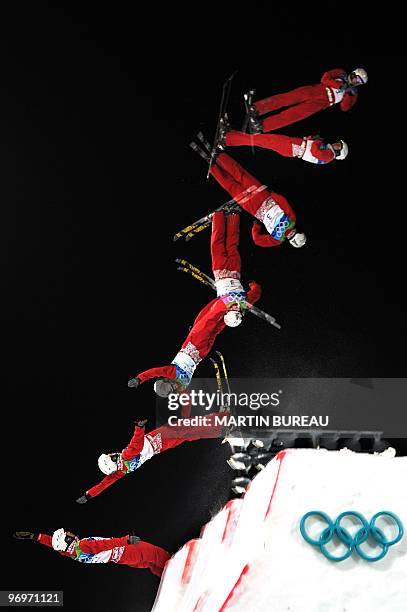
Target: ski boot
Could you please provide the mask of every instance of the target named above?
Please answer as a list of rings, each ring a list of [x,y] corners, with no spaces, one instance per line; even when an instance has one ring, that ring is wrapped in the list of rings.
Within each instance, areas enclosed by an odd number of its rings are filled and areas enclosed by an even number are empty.
[[[252,99],[255,93],[255,90],[250,90],[248,93],[244,94],[244,98],[248,120],[248,126],[250,134],[258,134],[262,133],[262,121],[260,120],[258,112],[252,103]]]
[[[217,151],[223,151],[226,147],[226,135],[231,129],[229,121],[228,116],[225,112],[225,115],[220,119],[219,124],[219,132],[217,141],[216,146]]]

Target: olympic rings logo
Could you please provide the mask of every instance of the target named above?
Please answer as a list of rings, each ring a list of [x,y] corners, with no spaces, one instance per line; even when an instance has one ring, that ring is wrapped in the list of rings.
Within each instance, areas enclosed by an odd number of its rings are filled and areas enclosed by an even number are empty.
[[[300,532],[306,542],[314,546],[318,546],[323,555],[330,561],[340,562],[350,557],[355,550],[362,559],[369,562],[375,562],[381,560],[387,553],[389,548],[400,541],[404,534],[403,524],[397,515],[388,511],[382,511],[375,514],[369,523],[362,514],[354,511],[346,511],[341,513],[334,522],[327,514],[321,511],[309,511],[301,518],[300,525]],[[306,520],[313,516],[318,517],[328,524],[322,531],[317,539],[312,538],[305,528]],[[388,539],[380,528],[376,526],[376,522],[380,516],[386,517],[392,521],[397,527],[398,531],[397,535],[391,539]],[[335,556],[327,550],[326,545],[333,539],[334,535],[346,546],[346,551],[341,555]],[[361,525],[353,537],[341,523],[345,517],[353,517]],[[367,541],[370,536],[382,550],[376,555],[369,555],[360,547]]]

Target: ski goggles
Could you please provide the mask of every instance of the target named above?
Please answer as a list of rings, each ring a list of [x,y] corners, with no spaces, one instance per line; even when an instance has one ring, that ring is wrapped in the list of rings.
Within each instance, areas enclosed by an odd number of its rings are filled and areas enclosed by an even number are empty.
[[[363,85],[364,83],[363,79],[358,75],[356,73],[352,72],[349,76],[349,80],[351,80],[351,85],[355,86],[356,85]]]

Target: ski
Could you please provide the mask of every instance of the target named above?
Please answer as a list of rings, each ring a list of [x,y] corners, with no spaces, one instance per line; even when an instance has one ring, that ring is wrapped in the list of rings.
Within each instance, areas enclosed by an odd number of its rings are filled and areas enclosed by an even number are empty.
[[[251,112],[252,100],[256,90],[251,90],[246,94],[244,94],[244,102],[246,113],[244,124],[241,131],[246,132],[249,128],[249,135],[253,135],[252,123],[251,118]],[[253,139],[251,139],[251,148],[253,155],[255,152]]]
[[[251,113],[250,108],[252,104],[252,100],[255,93],[255,90],[250,90],[248,93],[243,95],[245,110],[245,117],[244,121],[242,125],[242,132],[246,132],[249,127],[250,133],[251,133],[250,119]]]
[[[210,357],[210,360],[214,368],[215,372],[216,381],[217,381],[218,390],[222,397],[222,403],[219,409],[219,412],[230,412],[230,406],[229,401],[224,401],[224,396],[223,384],[219,366],[218,362],[214,359]],[[221,358],[222,364],[222,368],[227,377],[226,368],[223,356],[220,352],[216,351],[216,352]],[[228,380],[226,377],[225,379],[227,387],[227,393],[230,394],[230,388]]]
[[[189,146],[196,152],[208,163],[210,163],[210,158],[208,154],[202,149],[193,141],[192,141]]]
[[[231,393],[228,376],[225,361],[223,355],[218,351],[216,351],[216,352],[219,357],[221,361],[224,377],[226,383],[228,395],[229,394]]]
[[[275,318],[270,315],[257,307],[248,303],[247,302],[248,306],[247,307],[249,311],[250,312],[254,315],[265,321],[278,329],[281,329],[281,325],[277,323]]]
[[[221,378],[220,371],[218,363],[214,359],[210,357],[210,360],[214,368],[218,389],[221,394],[223,394],[223,387]]]
[[[189,268],[183,266],[179,266],[178,265],[177,270],[184,272],[191,275],[192,276],[203,284],[207,286],[212,289],[213,289],[212,285],[201,276]]]
[[[174,235],[173,240],[174,242],[184,237],[188,241],[195,235],[199,233],[211,225],[211,220],[214,212],[225,210],[231,212],[235,211],[239,213],[240,209],[239,203],[243,203],[255,195],[255,194],[267,189],[267,185],[254,186],[254,185],[244,190],[235,198],[229,200],[210,213],[201,218],[182,229]],[[191,142],[191,148],[202,151],[196,144]],[[192,147],[192,143],[196,146]]]
[[[199,281],[213,290],[216,291],[216,285],[213,279],[185,260],[177,258],[176,263],[183,263],[177,269],[189,274]],[[279,325],[274,317],[246,301],[245,304],[247,311],[261,319],[280,330],[282,325]]]
[[[197,137],[204,147],[208,152],[210,155],[211,150],[211,146],[209,142],[205,137],[202,131],[201,131],[197,133]]]
[[[183,271],[193,273],[201,278],[199,279],[206,282],[205,283],[213,289],[216,290],[215,281],[210,277],[191,264],[186,260],[178,257],[175,261],[183,267]]]
[[[210,171],[216,155],[216,152],[219,136],[221,121],[225,114],[229,99],[230,95],[232,81],[237,71],[234,71],[230,77],[224,82],[222,89],[222,93],[221,98],[215,135],[211,151],[208,171],[207,174],[207,180],[209,177]]]

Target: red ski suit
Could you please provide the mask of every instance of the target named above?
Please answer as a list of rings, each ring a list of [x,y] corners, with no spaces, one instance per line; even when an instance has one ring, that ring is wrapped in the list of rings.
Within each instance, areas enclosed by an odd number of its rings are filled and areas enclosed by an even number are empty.
[[[212,220],[211,247],[212,268],[215,280],[228,277],[239,279],[241,274],[241,260],[238,248],[239,240],[240,217],[237,213],[226,216],[224,212],[219,211],[214,213]]]
[[[111,562],[119,564],[127,565],[134,568],[148,568],[154,575],[161,576],[163,570],[166,563],[170,558],[170,554],[162,548],[140,540],[137,544],[128,544],[128,536],[124,536],[120,538],[111,538],[101,539],[85,538],[78,541],[75,547],[70,546],[67,552],[58,551],[61,555],[69,557],[80,562],[91,563],[104,563]],[[52,548],[52,536],[45,534],[39,534],[37,541]],[[103,554],[110,552],[111,554]]]
[[[253,105],[260,116],[285,107],[289,108],[262,120],[262,132],[269,132],[299,121],[335,104],[339,103],[342,111],[349,111],[357,101],[358,94],[354,87],[343,93],[338,92],[343,84],[343,78],[347,77],[346,71],[342,69],[334,69],[324,73],[319,84],[300,87],[288,92],[272,96],[256,102]]]
[[[142,464],[153,456],[176,447],[184,442],[193,441],[207,437],[217,437],[220,433],[220,427],[214,427],[209,425],[205,428],[193,427],[174,427],[167,425],[162,426],[146,434],[143,427],[138,427],[136,424],[133,436],[127,447],[122,452],[122,461],[118,463],[118,470],[109,475],[107,475],[97,484],[85,492],[91,497],[95,497],[107,488],[128,474],[139,468]],[[214,418],[210,414],[208,418]]]
[[[331,148],[327,148],[326,144],[321,138],[309,136],[304,138],[275,134],[251,134],[235,131],[231,131],[226,134],[226,146],[254,146],[273,150],[279,154],[286,157],[295,157],[302,158],[306,147],[310,142],[310,152],[315,159],[322,163],[329,163],[335,159],[335,154]]]
[[[211,350],[217,336],[225,327],[223,318],[228,309],[227,306],[221,298],[215,298],[208,303],[198,314],[187,337],[182,345],[180,352],[185,352],[197,364],[206,357]],[[160,377],[177,380],[177,369],[175,364],[170,365],[155,367],[140,373],[136,376],[142,383],[153,378]],[[253,281],[249,283],[250,289],[247,294],[246,300],[251,304],[256,303],[261,295],[261,286]]]
[[[274,237],[268,232],[263,224],[254,223],[252,230],[253,241],[259,246],[266,247],[279,246],[282,242],[292,230],[296,221],[296,216],[290,205],[285,197],[273,191],[265,190],[259,191],[252,196],[242,198],[240,194],[252,186],[261,187],[262,185],[258,180],[251,175],[237,162],[225,153],[221,153],[216,159],[216,163],[212,165],[211,174],[219,183],[238,203],[243,208],[250,214],[256,217],[259,221],[263,221],[263,215],[268,202],[279,206],[291,223],[280,238]]]

